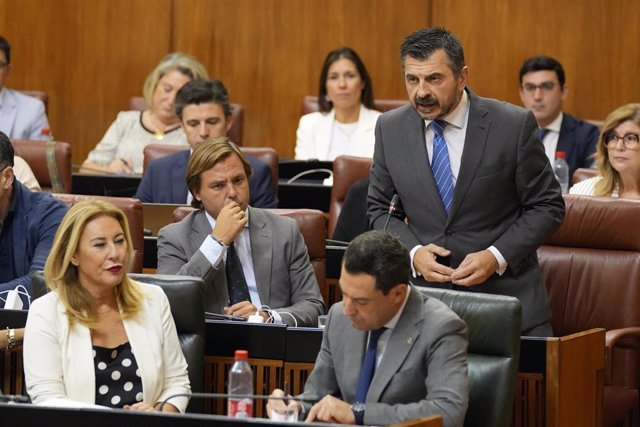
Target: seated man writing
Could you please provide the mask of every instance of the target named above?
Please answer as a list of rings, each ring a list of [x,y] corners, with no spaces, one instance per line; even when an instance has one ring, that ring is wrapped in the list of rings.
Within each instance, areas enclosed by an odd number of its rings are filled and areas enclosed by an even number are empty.
[[[318,401],[312,406],[291,400],[287,405],[302,408],[307,421],[373,425],[384,425],[432,415],[442,415],[444,427],[462,426],[468,405],[467,342],[467,328],[464,322],[443,303],[436,299],[427,297],[414,287],[408,285],[411,272],[408,251],[400,241],[385,231],[370,231],[359,236],[351,242],[345,253],[339,285],[344,299],[330,309],[323,337],[322,345],[313,370],[306,383],[301,399]],[[270,398],[267,408],[268,414],[285,406],[282,400]],[[276,389],[271,396],[282,397],[284,391]]]
[[[189,160],[186,176],[187,185],[193,196],[192,206],[199,208],[177,223],[168,225],[160,230],[158,238],[158,273],[188,275],[202,277],[205,282],[205,306],[207,311],[245,317],[258,313],[267,320],[301,326],[317,325],[317,317],[324,312],[324,305],[315,274],[303,239],[295,220],[249,206],[250,194],[248,180],[252,172],[251,166],[238,148],[226,137],[212,139],[196,146]]]

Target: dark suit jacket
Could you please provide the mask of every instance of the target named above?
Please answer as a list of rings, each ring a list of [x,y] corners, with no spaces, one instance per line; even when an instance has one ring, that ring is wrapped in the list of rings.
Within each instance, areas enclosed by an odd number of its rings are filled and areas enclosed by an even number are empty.
[[[366,425],[385,425],[436,414],[443,416],[443,426],[448,427],[462,426],[466,413],[468,401],[467,347],[467,328],[464,322],[444,304],[436,299],[422,295],[417,289],[411,289],[405,308],[392,332],[379,365],[376,369],[367,395],[364,421]],[[343,303],[339,302],[331,307],[324,332],[322,345],[313,370],[304,388],[303,398],[316,400],[330,394],[350,403],[354,402],[360,371],[366,349],[367,332],[355,329],[348,317],[343,314]]]
[[[12,233],[13,268],[15,272],[15,278],[8,282],[0,284],[0,291],[14,289],[19,285],[23,285],[31,294],[31,279],[30,274],[35,271],[42,270],[52,245],[55,234],[60,223],[67,210],[67,206],[47,193],[35,192],[30,191],[16,180],[13,185],[13,193],[8,215],[12,217],[10,226],[5,218],[5,224],[2,229],[2,233]]]
[[[135,197],[146,203],[163,203],[182,204],[186,203],[188,190],[185,179],[187,166],[190,154],[190,149],[157,159],[151,162],[141,181],[136,193]],[[253,169],[253,175],[249,178],[250,194],[250,203],[251,207],[268,208],[275,208],[278,204],[278,200],[274,193],[274,188],[270,167],[262,161],[252,156],[245,156],[251,164]]]
[[[564,112],[556,151],[564,151],[566,154],[566,160],[569,166],[570,171],[569,175],[571,183],[571,178],[574,172],[577,168],[589,168],[594,160],[592,156],[596,150],[596,146],[599,134],[598,127],[578,119]]]
[[[316,326],[318,314],[324,314],[324,304],[314,270],[310,262],[306,246],[296,221],[290,218],[279,216],[261,209],[249,208],[249,226],[252,262],[261,303],[279,312],[284,322],[291,325],[296,323],[300,326]],[[181,221],[164,227],[160,231],[158,237],[158,274],[170,274],[189,275],[203,278],[205,282],[205,308],[211,312],[222,313],[229,300],[225,271],[225,263],[221,261],[218,265],[213,266],[199,249],[203,242],[211,234],[211,227],[205,215],[205,211],[201,209],[190,214]],[[295,321],[289,316],[285,312],[295,317]]]
[[[388,229],[397,234],[408,248],[433,243],[451,250],[449,265],[456,269],[467,254],[486,249],[492,245],[498,249],[509,265],[502,277],[495,273],[482,284],[461,290],[508,295],[519,298],[523,307],[523,331],[544,322],[550,318],[548,299],[535,251],[559,225],[564,217],[564,201],[542,144],[537,136],[538,127],[533,115],[525,109],[500,101],[478,97],[468,90],[470,107],[460,170],[455,188],[451,213],[447,216],[437,190],[427,156],[424,121],[410,105],[383,114],[377,122],[375,150],[368,197],[368,215],[373,228],[383,228],[391,198],[396,193],[400,196],[401,206],[391,218]],[[428,283],[421,277],[415,279],[415,284],[452,287],[452,283],[440,284]]]

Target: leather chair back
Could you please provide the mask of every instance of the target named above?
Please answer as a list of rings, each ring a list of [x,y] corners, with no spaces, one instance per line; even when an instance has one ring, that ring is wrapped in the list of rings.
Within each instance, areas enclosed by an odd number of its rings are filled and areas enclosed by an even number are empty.
[[[267,147],[240,147],[241,152],[245,155],[248,155],[257,158],[265,163],[270,167],[274,189],[274,193],[277,197],[278,191],[279,169],[279,157],[277,153],[273,148]]]
[[[26,91],[22,90],[24,91],[18,91],[25,95],[33,97],[43,102],[45,109],[45,114],[49,113],[48,112],[48,94],[42,91]]]
[[[420,287],[422,293],[440,300],[450,307],[467,325],[469,330],[468,362],[469,382],[469,405],[464,424],[465,427],[482,426],[507,427],[511,425],[511,417],[520,353],[521,304],[517,298],[504,296],[432,288]]]
[[[43,191],[54,191],[53,184],[55,171],[50,170],[47,160],[47,150],[53,149],[55,161],[55,166],[62,188],[56,190],[66,193],[71,193],[72,189],[72,155],[70,143],[62,142],[48,142],[28,140],[12,140],[15,154],[21,157],[28,163],[40,185]]]
[[[306,209],[264,209],[275,214],[290,217],[296,220],[306,245],[311,263],[314,269],[321,293],[325,302],[329,300],[328,288],[326,282],[326,250],[325,246],[326,238],[326,224],[324,213],[318,210]],[[173,215],[174,222],[179,222],[196,209],[192,207],[177,207]]]
[[[133,245],[133,259],[130,267],[129,272],[142,273],[143,261],[144,233],[142,204],[139,199],[103,196],[60,194],[53,194],[53,196],[64,202],[69,208],[80,201],[91,200],[101,200],[112,204],[122,210],[126,215],[131,234]]]
[[[232,117],[232,124],[228,132],[228,137],[239,146],[243,146],[243,131],[244,111],[243,106],[239,104],[231,103]],[[148,105],[144,97],[131,97],[128,102],[127,109],[135,111],[144,111],[147,109]]]
[[[558,230],[539,248],[538,254],[552,309],[551,323],[556,336],[563,336],[597,327],[606,329],[608,356],[604,395],[604,410],[605,426],[616,424],[630,409],[619,408],[622,401],[637,402],[640,385],[640,334],[637,330],[640,325],[640,228],[637,223],[640,216],[640,200],[565,195],[565,218]]]
[[[374,100],[374,109],[381,112],[384,112],[400,107],[409,103],[407,99],[401,100],[383,99]],[[318,102],[318,96],[311,96],[307,95],[303,99],[301,110],[301,116],[310,113],[319,111]]]
[[[577,183],[596,176],[598,175],[598,171],[596,169],[586,168],[579,168],[574,171],[574,173],[572,177],[572,185],[575,185]]]
[[[188,276],[181,276],[134,274],[129,274],[131,279],[141,282],[160,286],[166,294],[170,304],[172,316],[174,320],[182,351],[188,365],[188,373],[192,392],[203,392],[205,339],[204,294],[204,283],[202,279]],[[33,299],[43,296],[48,292],[42,271],[34,272],[32,277]],[[191,400],[187,410],[191,412],[202,412],[202,400]]]
[[[270,167],[275,194],[277,195],[278,183],[279,158],[277,153],[274,149],[267,147],[239,147],[242,153],[259,159],[264,162]],[[182,151],[186,150],[185,146],[161,144],[150,144],[144,147],[143,153],[144,157],[143,164],[143,175],[153,160]]]
[[[368,177],[372,162],[372,159],[360,157],[343,155],[336,157],[333,163],[333,185],[331,195],[329,210],[329,215],[328,236],[333,236],[340,213],[346,196],[349,189],[354,182]]]
[[[173,318],[175,322],[180,344],[188,366],[188,373],[192,392],[199,393],[204,392],[204,359],[205,347],[204,282],[199,278],[187,276],[182,276],[147,274],[129,274],[133,280],[160,286],[168,297]],[[189,402],[188,412],[202,413],[203,401],[194,399]]]

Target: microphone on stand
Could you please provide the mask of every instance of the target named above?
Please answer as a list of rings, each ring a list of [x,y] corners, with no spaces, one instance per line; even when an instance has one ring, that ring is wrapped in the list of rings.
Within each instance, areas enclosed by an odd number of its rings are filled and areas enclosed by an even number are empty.
[[[393,196],[390,203],[389,208],[383,230],[386,231],[391,215],[397,210],[400,199],[399,195],[397,193],[393,195]]]

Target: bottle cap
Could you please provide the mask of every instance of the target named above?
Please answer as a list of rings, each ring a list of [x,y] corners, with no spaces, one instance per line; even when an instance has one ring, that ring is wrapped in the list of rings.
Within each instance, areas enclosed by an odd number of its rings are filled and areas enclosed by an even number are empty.
[[[560,158],[565,159],[566,157],[566,153],[563,151],[557,151],[556,154],[556,158]]]
[[[248,351],[246,350],[236,350],[235,353],[235,359],[238,360],[248,360]]]
[[[44,128],[42,129],[41,130],[41,135],[50,135],[50,133],[51,133],[49,128]]]

